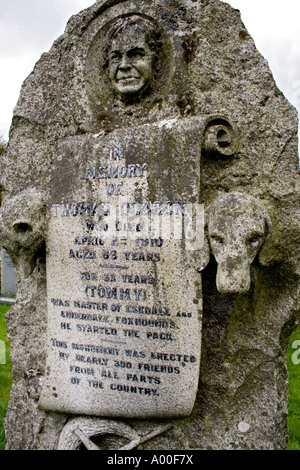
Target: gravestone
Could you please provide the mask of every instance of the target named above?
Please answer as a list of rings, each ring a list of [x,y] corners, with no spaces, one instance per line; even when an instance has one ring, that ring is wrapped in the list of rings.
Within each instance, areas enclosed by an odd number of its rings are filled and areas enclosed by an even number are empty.
[[[5,249],[2,250],[1,275],[1,292],[4,297],[15,296],[16,294],[16,284],[15,269],[13,263]]]
[[[6,314],[14,378],[5,426],[8,449],[74,449],[81,448],[135,449],[285,449],[288,440],[286,351],[289,337],[299,318],[299,192],[296,112],[277,88],[271,73],[241,21],[239,12],[220,0],[148,1],[101,1],[70,19],[64,33],[41,59],[23,85],[14,114],[9,144],[1,161],[2,204],[0,213],[1,241],[16,266],[18,292],[16,305]]]

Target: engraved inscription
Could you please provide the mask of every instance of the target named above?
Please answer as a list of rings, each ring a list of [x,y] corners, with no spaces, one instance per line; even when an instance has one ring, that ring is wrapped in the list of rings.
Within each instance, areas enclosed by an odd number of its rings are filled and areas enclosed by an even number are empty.
[[[189,184],[180,191],[169,191],[162,175],[156,168],[157,162],[163,159],[156,155],[162,151],[164,135],[159,126],[142,126],[130,139],[125,131],[112,132],[105,143],[97,142],[94,137],[88,137],[85,144],[86,151],[78,173],[67,194],[62,187],[61,197],[56,192],[49,206],[50,221],[49,226],[47,270],[48,276],[48,346],[47,369],[39,405],[42,409],[110,417],[156,417],[187,416],[192,410],[197,390],[200,360],[201,318],[202,298],[198,272],[189,265],[183,235],[185,223],[189,216],[188,205],[197,197],[199,190],[200,157],[192,193]],[[173,152],[178,152],[178,145],[167,155],[175,175],[190,171],[191,150],[183,148],[187,155],[174,167]],[[60,165],[65,165],[59,159],[53,178],[61,177]],[[178,124],[172,121],[169,131],[176,137]],[[155,149],[153,161],[148,149],[150,144]],[[68,155],[67,142],[62,153]],[[114,184],[114,190],[109,190],[109,184]],[[132,155],[133,141],[135,150]]]

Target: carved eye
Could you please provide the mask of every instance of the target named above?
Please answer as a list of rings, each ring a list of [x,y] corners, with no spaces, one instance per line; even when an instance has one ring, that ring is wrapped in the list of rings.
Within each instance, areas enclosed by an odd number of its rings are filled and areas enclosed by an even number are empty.
[[[210,235],[210,240],[215,243],[221,245],[223,245],[225,242],[224,238],[221,237],[217,235]]]
[[[249,245],[254,248],[260,245],[263,235],[261,234],[256,234],[252,236],[247,240],[248,245]]]
[[[15,223],[13,226],[14,231],[20,234],[24,234],[27,233],[32,232],[33,229],[32,229],[31,225],[25,222],[18,222],[20,223]]]
[[[138,59],[144,57],[146,55],[146,51],[143,49],[139,48],[135,48],[129,51],[128,52],[128,56],[129,58]]]
[[[118,63],[121,59],[122,57],[120,53],[116,52],[113,52],[111,53],[109,58],[112,63]]]

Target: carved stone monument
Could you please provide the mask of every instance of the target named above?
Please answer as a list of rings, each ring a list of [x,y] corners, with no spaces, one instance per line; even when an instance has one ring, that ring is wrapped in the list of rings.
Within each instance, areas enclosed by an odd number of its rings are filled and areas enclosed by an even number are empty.
[[[296,112],[277,89],[266,62],[257,51],[236,10],[218,0],[168,0],[116,1],[102,0],[70,19],[65,31],[25,81],[14,114],[9,144],[1,163],[0,240],[16,266],[18,290],[17,302],[7,316],[14,379],[6,422],[7,449],[162,449],[284,449],[288,439],[286,350],[289,337],[299,318],[299,211]]]

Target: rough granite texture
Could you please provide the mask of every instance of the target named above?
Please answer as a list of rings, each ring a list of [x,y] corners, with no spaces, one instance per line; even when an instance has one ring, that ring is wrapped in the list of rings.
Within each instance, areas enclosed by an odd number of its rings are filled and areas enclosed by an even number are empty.
[[[97,133],[104,136],[117,127],[131,127],[174,117],[183,118],[221,114],[227,116],[239,131],[239,147],[232,157],[222,158],[203,153],[201,165],[201,200],[207,209],[222,193],[234,192],[253,196],[266,208],[272,223],[269,237],[251,266],[251,287],[244,295],[222,294],[216,288],[217,265],[213,256],[202,274],[204,303],[201,369],[197,400],[191,416],[173,421],[173,428],[141,445],[138,449],[285,449],[288,438],[287,420],[288,388],[286,354],[289,338],[299,319],[299,180],[297,142],[297,113],[278,89],[266,61],[259,53],[241,20],[239,11],[218,0],[143,0],[139,1],[101,0],[88,9],[71,18],[65,32],[41,58],[23,85],[14,114],[8,147],[1,159],[0,179],[2,198],[0,217],[1,241],[16,265],[18,291],[17,302],[7,315],[7,329],[11,344],[11,359],[13,363],[13,384],[5,426],[8,449],[57,449],[61,431],[72,415],[41,411],[37,408],[42,378],[45,372],[45,340],[47,320],[46,297],[46,210],[50,189],[50,175],[57,151],[63,139]],[[103,75],[97,73],[95,55],[102,43],[100,28],[112,19],[129,12],[143,13],[157,20],[166,33],[161,61],[162,72],[154,93],[138,104],[115,103]],[[166,423],[162,420],[124,420],[118,425],[122,431],[126,424],[132,430],[128,437],[145,434]],[[101,445],[112,450],[127,443],[121,432],[121,437],[110,438]]]

